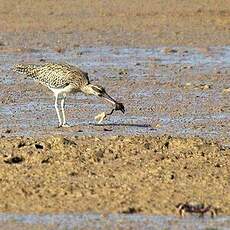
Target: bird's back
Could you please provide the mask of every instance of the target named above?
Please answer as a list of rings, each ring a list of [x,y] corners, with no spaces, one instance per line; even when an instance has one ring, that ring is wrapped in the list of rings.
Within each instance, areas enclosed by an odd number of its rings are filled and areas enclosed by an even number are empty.
[[[89,83],[88,74],[84,72],[75,66],[69,65],[70,64],[50,63],[46,63],[41,65],[25,64],[18,64],[14,66],[14,70],[17,72],[26,74],[27,76],[31,77],[36,80],[50,88],[63,88],[71,84],[72,85],[77,89],[82,87],[88,84]]]

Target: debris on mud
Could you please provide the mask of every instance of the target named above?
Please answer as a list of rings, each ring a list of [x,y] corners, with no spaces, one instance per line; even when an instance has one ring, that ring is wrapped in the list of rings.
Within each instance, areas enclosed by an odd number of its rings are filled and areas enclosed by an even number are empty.
[[[6,163],[9,164],[16,164],[20,163],[24,160],[23,157],[19,156],[14,156],[9,158],[3,161]]]

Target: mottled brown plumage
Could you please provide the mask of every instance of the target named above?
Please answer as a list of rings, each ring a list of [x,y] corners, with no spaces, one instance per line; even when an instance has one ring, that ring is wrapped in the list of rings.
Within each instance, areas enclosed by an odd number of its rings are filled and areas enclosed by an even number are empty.
[[[36,80],[50,88],[63,88],[71,84],[76,87],[76,89],[80,90],[81,88],[89,83],[88,73],[84,72],[78,68],[74,66],[67,64],[47,63],[45,64],[40,65],[26,64],[21,64],[15,65],[14,69],[15,71],[20,73],[24,73],[28,76],[31,77]]]

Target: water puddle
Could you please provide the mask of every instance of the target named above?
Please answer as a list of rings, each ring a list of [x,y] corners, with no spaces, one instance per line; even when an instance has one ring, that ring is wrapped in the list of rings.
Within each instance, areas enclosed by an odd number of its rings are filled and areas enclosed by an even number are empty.
[[[0,214],[0,223],[8,222],[12,222],[18,224],[22,223],[24,224],[28,224],[28,228],[37,225],[46,227],[45,229],[68,230],[75,229],[93,229],[97,230],[102,229],[141,229],[145,230],[152,229],[150,230],[169,229],[173,229],[177,230],[184,229],[199,230],[206,229],[211,229],[226,230],[230,228],[230,217],[219,217],[212,219],[209,217],[202,218],[194,217],[187,217],[182,219],[177,217],[169,216],[151,216],[135,214],[130,215],[128,214],[111,214],[104,216],[97,214],[70,214],[32,215]]]

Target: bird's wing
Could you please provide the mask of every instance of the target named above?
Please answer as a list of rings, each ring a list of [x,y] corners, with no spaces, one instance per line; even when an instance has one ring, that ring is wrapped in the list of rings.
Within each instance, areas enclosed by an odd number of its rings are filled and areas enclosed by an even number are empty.
[[[49,63],[45,63],[47,64],[39,65],[40,66],[32,65],[16,65],[15,68],[16,71],[21,73],[25,73],[26,75],[31,77],[41,83],[49,87],[50,88],[62,88],[70,84],[72,84],[79,88],[83,85],[89,83],[88,74],[84,72],[78,68],[74,66],[67,64]]]

